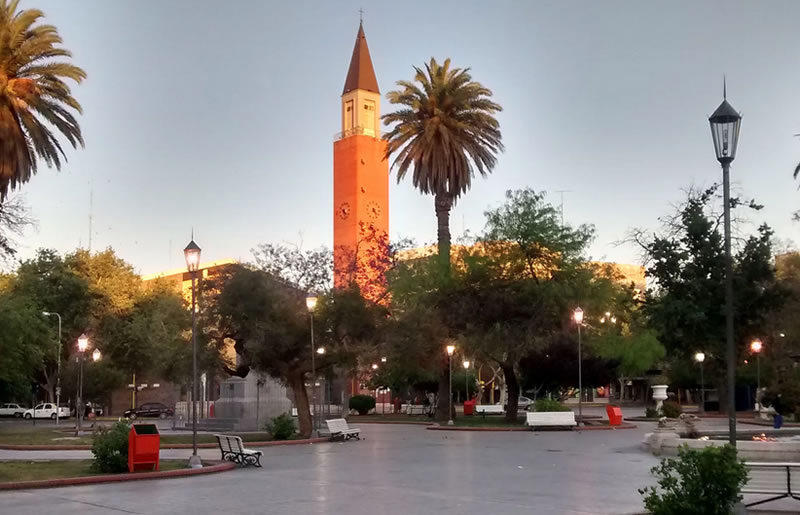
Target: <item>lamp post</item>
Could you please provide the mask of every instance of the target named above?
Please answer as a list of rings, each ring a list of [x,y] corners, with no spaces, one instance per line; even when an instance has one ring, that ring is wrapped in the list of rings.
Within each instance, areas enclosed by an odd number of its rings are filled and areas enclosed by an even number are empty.
[[[763,348],[762,342],[758,338],[757,340],[752,341],[750,345],[751,352],[756,354],[757,360],[757,389],[756,396],[757,410],[760,410],[761,406],[760,400],[761,396],[760,369],[760,355]]]
[[[197,364],[197,333],[196,310],[196,278],[200,262],[201,248],[194,242],[192,234],[191,242],[184,248],[184,253],[187,269],[191,277],[192,342],[192,446],[193,452],[188,464],[190,468],[202,468],[202,462],[197,453],[197,399],[199,395],[198,385]]]
[[[450,426],[454,425],[453,417],[452,394],[452,357],[456,349],[455,345],[446,345],[446,351],[448,356],[449,366],[449,416],[448,425]]]
[[[59,313],[43,311],[42,316],[56,316],[58,320],[58,339],[57,362],[56,395],[56,425],[59,425],[60,415],[60,406],[61,384],[60,386],[61,358],[62,332],[62,320]]]
[[[726,100],[726,86],[724,85],[724,95],[723,101],[709,119],[716,156],[722,167],[723,173],[724,230],[725,250],[725,294],[727,374],[729,433],[729,444],[736,448],[735,370],[736,366],[736,352],[734,340],[733,311],[733,295],[731,241],[730,198],[730,163],[735,159],[741,122],[741,116]]]
[[[312,438],[317,427],[316,420],[317,416],[316,401],[316,380],[315,359],[314,326],[314,321],[313,314],[318,300],[316,296],[308,296],[306,299],[306,306],[309,313],[310,321],[310,333],[311,355],[311,370],[312,408]]]
[[[700,369],[701,396],[701,404],[700,411],[704,413],[705,403],[704,382],[703,365],[705,358],[705,354],[702,352],[697,352],[694,356],[695,362],[699,363]]]
[[[79,386],[76,407],[76,436],[79,436],[81,430],[83,414],[83,370],[84,354],[87,349],[89,344],[89,340],[87,335],[84,332],[78,339],[78,348],[79,354],[78,358],[79,364]]]
[[[600,318],[600,323],[605,324],[608,320],[607,333],[609,336],[612,330],[612,325],[616,325],[617,319],[611,312],[607,311],[604,316]],[[611,383],[609,383],[607,391],[607,401],[610,406],[612,404],[612,400]],[[622,393],[621,395],[621,401],[622,399]]]
[[[470,361],[465,359],[462,364],[465,372],[465,403],[469,398],[469,381],[468,374],[467,372],[470,366]]]
[[[578,425],[582,424],[582,371],[581,336],[581,329],[584,313],[582,309],[579,307],[574,310],[573,318],[577,326],[578,334],[578,372],[579,394],[579,420]]]

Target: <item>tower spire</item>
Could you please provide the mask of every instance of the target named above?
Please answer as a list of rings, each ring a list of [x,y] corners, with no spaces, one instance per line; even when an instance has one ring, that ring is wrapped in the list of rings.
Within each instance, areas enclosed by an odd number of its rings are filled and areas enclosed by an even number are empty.
[[[363,17],[360,24],[343,91],[343,95],[351,91],[358,89],[369,91],[375,93],[380,93],[378,86],[367,43],[363,28]]]
[[[723,79],[723,97],[725,101],[727,97],[726,84],[726,77],[724,74]]]

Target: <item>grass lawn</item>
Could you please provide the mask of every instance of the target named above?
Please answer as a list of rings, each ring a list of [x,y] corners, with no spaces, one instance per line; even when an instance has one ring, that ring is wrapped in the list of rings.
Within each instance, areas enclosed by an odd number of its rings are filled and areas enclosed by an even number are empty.
[[[64,460],[36,461],[20,460],[18,461],[0,461],[0,482],[38,480],[79,477],[101,475],[91,469],[92,460]],[[160,460],[160,471],[180,469],[187,467],[187,460]]]
[[[52,427],[21,427],[17,426],[12,428],[0,428],[0,444],[13,445],[92,445],[92,435],[83,435],[75,438],[74,433],[58,431]],[[192,444],[192,433],[183,433],[181,434],[161,434],[161,444]],[[266,432],[236,434],[247,442],[272,440]],[[198,443],[216,443],[216,439],[213,434],[203,433],[198,433]]]

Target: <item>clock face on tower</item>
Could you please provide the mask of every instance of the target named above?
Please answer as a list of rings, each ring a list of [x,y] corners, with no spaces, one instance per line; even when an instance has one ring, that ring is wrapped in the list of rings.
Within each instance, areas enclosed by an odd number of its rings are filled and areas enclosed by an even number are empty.
[[[340,218],[344,220],[348,218],[350,214],[351,210],[350,204],[346,202],[345,202],[341,204],[337,210],[337,213]]]
[[[376,201],[370,201],[367,205],[367,214],[369,218],[373,220],[377,219],[380,215],[381,211],[380,206]]]

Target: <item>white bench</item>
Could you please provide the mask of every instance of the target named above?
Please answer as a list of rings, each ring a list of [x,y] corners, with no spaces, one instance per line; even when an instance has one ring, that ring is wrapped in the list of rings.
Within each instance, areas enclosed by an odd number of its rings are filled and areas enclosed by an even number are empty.
[[[261,467],[260,458],[263,452],[244,448],[241,437],[221,434],[214,434],[218,441],[222,457],[222,460],[232,461],[241,465],[253,465],[257,467]]]
[[[565,411],[561,412],[526,412],[526,424],[532,429],[536,427],[569,427],[577,425],[574,412],[572,411]]]
[[[746,462],[745,465],[748,469],[748,479],[742,490],[742,494],[769,495],[772,496],[746,505],[749,507],[789,497],[800,501],[800,463],[786,462]]]
[[[504,412],[503,406],[498,404],[496,405],[476,405],[474,409],[476,413],[484,415],[489,414],[503,414]]]
[[[419,415],[423,415],[428,414],[429,410],[429,406],[427,406],[420,404],[403,404],[401,407],[401,412],[410,415],[418,414]]]
[[[360,440],[360,428],[350,427],[345,419],[341,418],[337,419],[333,419],[325,420],[332,438],[336,438],[340,437],[345,440],[353,438]]]

